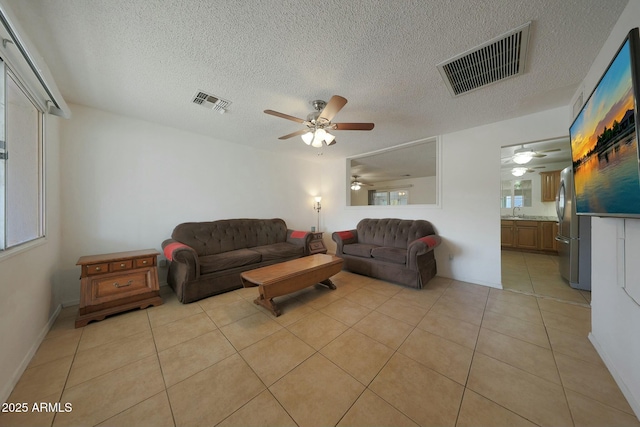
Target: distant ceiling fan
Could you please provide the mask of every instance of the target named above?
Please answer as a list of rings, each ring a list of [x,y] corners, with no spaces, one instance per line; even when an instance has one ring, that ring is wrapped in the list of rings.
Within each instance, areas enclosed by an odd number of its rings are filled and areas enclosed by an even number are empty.
[[[358,181],[358,175],[353,175],[353,180],[351,183],[351,187],[350,185],[351,190],[357,191],[358,190],[363,186],[367,186],[370,184],[365,184],[360,181]]]
[[[531,158],[541,158],[547,155],[543,153],[562,151],[558,148],[540,151],[537,152],[533,150],[522,145],[522,147],[514,151],[514,155],[512,156],[512,160],[516,163],[521,165],[527,163],[533,159]]]
[[[327,103],[321,100],[314,100],[311,103],[316,111],[309,114],[305,120],[282,113],[271,110],[264,110],[264,113],[279,117],[304,124],[307,128],[279,137],[279,139],[283,140],[300,135],[306,144],[318,148],[322,147],[323,143],[329,146],[336,143],[335,136],[329,133],[328,130],[371,130],[375,127],[373,123],[332,123],[332,120],[348,101],[344,98],[335,94]]]
[[[521,167],[514,167],[511,171],[512,175],[518,177],[522,176],[526,173],[530,173],[535,172],[535,169],[542,169],[546,167],[544,166],[537,166],[533,168]]]

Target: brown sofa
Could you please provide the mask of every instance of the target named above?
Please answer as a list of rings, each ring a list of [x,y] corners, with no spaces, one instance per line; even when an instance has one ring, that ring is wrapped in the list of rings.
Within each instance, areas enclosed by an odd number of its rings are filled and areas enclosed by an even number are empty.
[[[433,250],[441,241],[430,222],[423,220],[381,219],[367,219],[360,220],[356,229],[336,232],[332,233],[332,238],[337,244],[336,255],[344,260],[343,269],[348,271],[393,282],[416,288],[423,288],[429,280],[437,274],[437,268]]]
[[[178,225],[173,231],[171,238],[164,241],[162,247],[169,264],[168,276],[167,280],[182,303],[187,303],[242,287],[240,273],[252,269],[298,258],[309,254],[309,244],[312,236],[310,232],[288,230],[284,220],[277,219],[232,219],[209,222],[191,222]]]

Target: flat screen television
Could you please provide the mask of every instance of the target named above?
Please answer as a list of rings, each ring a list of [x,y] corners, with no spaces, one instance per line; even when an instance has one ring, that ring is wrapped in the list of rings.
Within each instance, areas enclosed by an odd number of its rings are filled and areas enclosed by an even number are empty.
[[[638,121],[638,67],[640,42],[638,28],[634,28],[628,34],[600,80],[570,127],[570,134],[576,205],[576,214],[583,215],[625,217],[640,217],[640,185],[638,139],[637,135]]]

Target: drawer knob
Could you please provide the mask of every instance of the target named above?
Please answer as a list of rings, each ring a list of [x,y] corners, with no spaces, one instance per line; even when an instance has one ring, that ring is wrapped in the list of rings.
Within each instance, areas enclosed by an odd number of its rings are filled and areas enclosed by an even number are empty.
[[[121,263],[120,266],[121,268],[125,268],[125,264],[123,263]]]
[[[129,280],[126,284],[122,285],[117,282],[116,282],[112,285],[117,288],[126,287],[131,285],[133,281],[131,280]]]
[[[147,262],[149,261],[145,260],[141,263],[146,264],[147,264]]]
[[[95,267],[96,272],[97,271],[101,271],[101,267]]]

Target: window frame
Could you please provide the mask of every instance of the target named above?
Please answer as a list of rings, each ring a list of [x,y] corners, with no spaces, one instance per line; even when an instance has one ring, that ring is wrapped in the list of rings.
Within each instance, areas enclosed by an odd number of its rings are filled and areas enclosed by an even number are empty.
[[[0,55],[0,60],[3,64],[1,71],[4,75],[2,79],[4,86],[5,106],[4,113],[5,129],[1,129],[2,135],[0,136],[5,142],[5,151],[8,155],[8,159],[4,159],[0,161],[7,162],[11,159],[11,142],[6,139],[7,132],[6,127],[8,126],[7,115],[8,104],[7,100],[9,79],[11,79],[16,86],[34,107],[38,114],[37,151],[38,186],[37,227],[36,236],[15,244],[7,245],[7,236],[8,226],[7,217],[9,200],[6,199],[7,184],[8,184],[6,164],[5,165],[5,177],[2,190],[5,196],[4,203],[0,208],[4,211],[0,226],[4,228],[0,245],[0,260],[2,260],[45,243],[47,238],[46,193],[46,126],[47,118],[46,107],[42,105],[28,84],[26,84],[20,73],[4,55]]]

